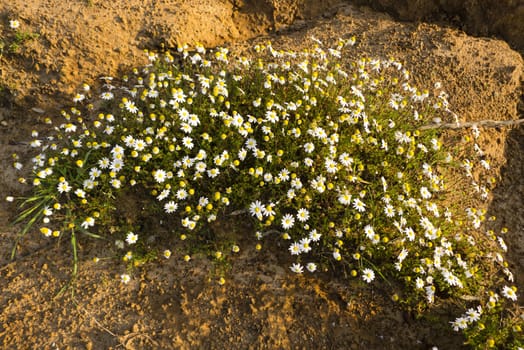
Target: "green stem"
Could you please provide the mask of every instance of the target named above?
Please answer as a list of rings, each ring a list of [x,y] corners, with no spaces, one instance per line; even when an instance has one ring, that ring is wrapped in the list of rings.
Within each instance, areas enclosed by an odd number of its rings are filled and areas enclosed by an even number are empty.
[[[393,286],[391,282],[384,276],[378,267],[369,260],[364,258],[361,259],[364,260],[365,260],[367,264],[371,265],[376,273],[390,286]]]
[[[71,280],[74,280],[76,277],[78,269],[78,260],[77,249],[77,245],[74,227],[71,231],[71,242],[73,250],[73,269],[72,276]]]
[[[73,268],[72,275],[68,283],[63,287],[60,290],[54,298],[58,298],[66,289],[71,288],[71,296],[74,297],[74,288],[73,284],[76,278],[78,270],[78,261],[77,242],[74,228],[72,228],[71,231],[71,242],[73,253]]]

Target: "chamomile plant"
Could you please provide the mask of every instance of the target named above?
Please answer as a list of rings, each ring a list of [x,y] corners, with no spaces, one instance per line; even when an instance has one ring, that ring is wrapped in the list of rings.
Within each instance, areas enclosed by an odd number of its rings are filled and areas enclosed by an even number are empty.
[[[0,27],[0,31],[2,35],[0,39],[0,58],[5,54],[9,55],[18,54],[27,42],[38,38],[39,34],[24,30],[24,29],[19,19],[13,18],[14,19],[9,19],[7,23]]]
[[[518,293],[504,259],[504,232],[491,232],[484,208],[470,205],[487,200],[493,183],[489,165],[475,141],[480,132],[477,127],[461,131],[466,137],[457,138],[431,127],[442,121],[459,122],[451,111],[447,95],[439,85],[427,91],[412,84],[409,71],[394,59],[362,57],[354,60],[343,59],[357,39],[347,37],[326,48],[317,41],[303,51],[276,50],[270,43],[255,46],[251,57],[230,57],[228,49],[180,46],[177,52],[149,53],[150,64],[121,79],[105,77],[102,92],[94,94],[88,87],[74,97],[75,106],[62,112],[62,118],[45,137],[36,132],[30,146],[37,152],[32,161],[32,177],[25,181],[33,187],[33,195],[23,201],[18,221],[27,223],[21,235],[35,231],[50,237],[70,237],[76,258],[76,245],[82,234],[113,239],[106,232],[119,235],[125,261],[134,261],[134,248],[147,241],[149,233],[118,226],[114,216],[121,193],[147,193],[151,215],[172,220],[177,233],[158,259],[170,258],[172,247],[198,241],[210,223],[231,219],[231,212],[252,220],[253,231],[246,233],[259,250],[267,246],[262,241],[280,241],[294,261],[289,267],[290,273],[311,274],[330,269],[361,279],[362,283],[374,283],[378,278],[403,282],[402,302],[426,310],[440,298],[457,298],[467,311],[450,326],[467,334],[470,343],[481,348],[491,344],[521,344],[520,329],[522,321],[513,311]],[[213,253],[222,260],[227,251],[238,252],[240,241]],[[132,280],[132,270],[120,276],[124,284]]]

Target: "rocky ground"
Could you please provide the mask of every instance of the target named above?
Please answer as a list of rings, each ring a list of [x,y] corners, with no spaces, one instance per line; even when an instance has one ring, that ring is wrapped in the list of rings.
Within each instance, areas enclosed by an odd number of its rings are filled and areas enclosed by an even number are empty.
[[[378,349],[460,349],[463,339],[451,331],[446,321],[456,316],[452,305],[438,304],[433,312],[445,321],[435,322],[403,311],[391,300],[392,290],[379,285],[365,286],[326,275],[315,279],[293,276],[285,270],[287,255],[268,251],[257,252],[248,244],[233,262],[225,286],[218,286],[212,276],[212,266],[204,256],[183,265],[177,253],[169,260],[147,265],[130,284],[123,287],[115,277],[121,273],[121,266],[110,259],[92,262],[92,256],[114,256],[112,249],[97,241],[81,241],[81,267],[74,294],[56,295],[69,278],[71,265],[69,243],[51,244],[37,234],[27,236],[13,262],[9,257],[16,229],[8,224],[17,210],[13,204],[0,201],[0,343],[4,348],[83,349],[231,348]],[[465,121],[518,119],[523,117],[522,90],[524,67],[522,56],[502,40],[469,36],[460,30],[434,24],[399,22],[384,14],[336,0],[319,2],[312,0],[261,1],[249,0],[131,0],[110,2],[95,0],[38,0],[32,1],[15,0],[0,4],[0,31],[3,44],[0,53],[0,198],[25,191],[17,181],[19,175],[11,169],[11,153],[27,154],[26,145],[31,130],[45,128],[44,118],[57,116],[60,109],[70,104],[73,93],[84,83],[97,87],[100,76],[117,75],[145,62],[144,49],[172,47],[181,42],[201,42],[207,46],[228,45],[234,52],[245,51],[257,42],[271,40],[275,47],[300,48],[310,44],[311,35],[326,42],[339,37],[358,37],[350,56],[395,57],[409,67],[417,84],[428,88],[439,81],[448,90],[454,111]],[[510,259],[520,287],[524,287],[524,216],[524,128],[502,127],[483,131],[481,144],[500,178],[489,209],[509,231],[507,241],[510,248]],[[8,46],[15,40],[8,21],[14,18],[21,20],[20,30],[29,35],[15,48]]]

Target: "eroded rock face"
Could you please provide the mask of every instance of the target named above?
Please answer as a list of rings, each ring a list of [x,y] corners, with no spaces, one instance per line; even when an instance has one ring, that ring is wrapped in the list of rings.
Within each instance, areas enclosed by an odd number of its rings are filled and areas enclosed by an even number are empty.
[[[371,6],[372,8],[385,11],[402,20],[435,20],[445,19],[457,25],[470,34],[486,36],[496,35],[506,40],[515,48],[522,52],[524,51],[524,0],[356,0],[355,3]]]
[[[332,16],[334,7],[346,0],[159,0],[155,1],[131,0],[111,2],[100,0],[80,0],[72,6],[71,2],[55,0],[31,0],[0,1],[0,40],[5,33],[11,33],[8,24],[10,19],[20,19],[22,32],[38,33],[38,39],[27,41],[17,54],[0,61],[0,81],[16,90],[15,102],[20,104],[27,95],[41,96],[33,92],[28,94],[29,85],[37,86],[40,92],[52,94],[59,90],[70,94],[83,82],[93,83],[99,75],[114,75],[122,66],[143,65],[146,61],[142,48],[154,49],[162,47],[175,48],[178,44],[199,42],[208,47],[216,46],[282,31],[294,23],[307,21],[323,15]]]
[[[186,0],[177,2],[177,6],[155,6],[154,13],[155,23],[148,31],[149,36],[158,41],[162,41],[171,46],[183,42],[192,43],[196,41],[202,41],[207,46],[214,46],[229,42],[243,40],[281,30],[297,21],[309,20],[329,13],[333,14],[335,5],[341,4],[345,0],[219,0],[215,1],[203,0]],[[165,4],[173,3],[173,0],[159,0]]]

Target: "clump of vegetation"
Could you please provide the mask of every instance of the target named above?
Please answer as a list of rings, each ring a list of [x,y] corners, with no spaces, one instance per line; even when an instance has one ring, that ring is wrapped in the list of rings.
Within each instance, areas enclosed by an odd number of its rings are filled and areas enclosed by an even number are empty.
[[[93,96],[88,85],[74,97],[75,107],[61,113],[64,120],[45,136],[35,131],[30,145],[39,153],[32,160],[33,177],[20,180],[33,186],[31,197],[23,199],[18,222],[26,222],[20,238],[33,228],[48,237],[70,237],[77,269],[77,244],[82,235],[115,240],[127,251],[123,257],[129,264],[121,279],[124,284],[132,279],[132,266],[160,257],[170,259],[172,246],[198,246],[207,225],[232,213],[251,219],[255,227],[250,238],[259,250],[268,236],[278,237],[295,260],[289,267],[293,273],[302,274],[333,269],[372,284],[377,279],[401,281],[406,287],[399,300],[410,307],[426,311],[439,298],[454,298],[468,310],[451,324],[455,330],[464,332],[470,345],[478,348],[522,346],[521,319],[518,315],[513,277],[503,257],[505,232],[491,231],[483,209],[469,206],[471,195],[487,201],[493,182],[489,164],[475,141],[481,131],[474,126],[461,138],[444,137],[436,127],[443,121],[459,122],[449,108],[446,94],[438,84],[431,90],[421,90],[410,83],[410,73],[396,60],[363,57],[347,64],[338,63],[356,39],[347,37],[328,50],[316,41],[312,48],[299,52],[277,50],[270,44],[256,46],[253,58],[230,58],[226,47],[209,51],[199,44],[191,51],[182,45],[176,53],[148,54],[152,64],[119,81],[105,76],[104,91]],[[123,193],[149,193],[150,198],[143,210],[161,220],[169,217],[175,223],[169,245],[158,252],[146,250],[149,231],[141,231],[118,220],[114,214]],[[229,251],[238,252],[240,242],[221,242],[222,249],[212,254],[220,262]]]
[[[22,30],[20,21],[16,19],[9,20],[8,29],[4,30],[0,39],[0,58],[4,53],[9,54],[15,54],[19,53],[24,44],[27,42],[38,38],[40,34]]]

